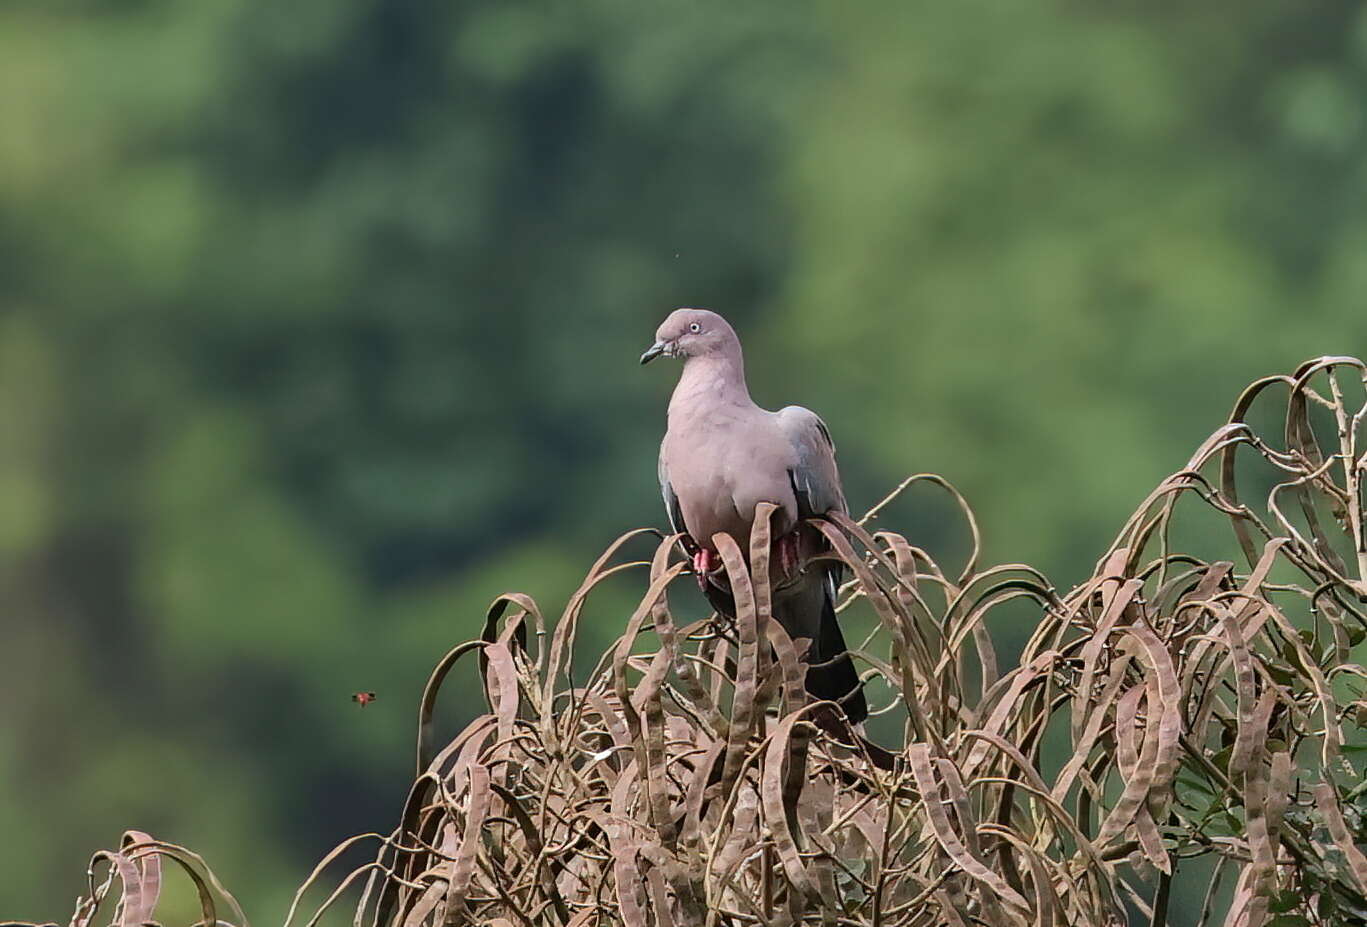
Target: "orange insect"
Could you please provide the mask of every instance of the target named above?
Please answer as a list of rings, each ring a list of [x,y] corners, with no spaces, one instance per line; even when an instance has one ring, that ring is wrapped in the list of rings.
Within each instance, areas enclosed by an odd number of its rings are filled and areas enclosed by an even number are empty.
[[[376,693],[372,692],[357,692],[351,696],[353,701],[358,703],[363,708],[377,698]]]

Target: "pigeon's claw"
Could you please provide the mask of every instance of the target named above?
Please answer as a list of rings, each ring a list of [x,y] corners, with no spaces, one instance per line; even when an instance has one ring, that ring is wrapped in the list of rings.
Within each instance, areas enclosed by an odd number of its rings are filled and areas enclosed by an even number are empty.
[[[706,591],[709,581],[708,577],[716,567],[713,563],[719,558],[706,548],[700,548],[692,556],[693,570],[700,588]]]

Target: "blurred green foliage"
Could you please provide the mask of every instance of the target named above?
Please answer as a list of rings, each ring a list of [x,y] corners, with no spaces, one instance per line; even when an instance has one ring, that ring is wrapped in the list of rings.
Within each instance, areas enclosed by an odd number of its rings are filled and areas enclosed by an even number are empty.
[[[1035,562],[1064,585],[1084,575],[1126,513],[1222,419],[1244,382],[1316,354],[1367,352],[1367,16],[1349,2],[863,4],[529,2],[11,0],[0,9],[0,783],[1,914],[62,919],[81,884],[84,858],[133,825],[200,850],[261,923],[275,922],[309,865],[344,835],[391,826],[410,775],[414,704],[429,667],[447,646],[475,634],[488,599],[507,588],[531,592],[553,613],[604,544],[631,526],[662,523],[653,468],[671,377],[634,360],[672,306],[714,306],[742,330],[758,400],[810,404],[831,422],[856,509],[913,470],[942,471],[975,503],[995,558]],[[901,530],[943,544],[942,519],[900,510]],[[596,611],[599,643],[617,631],[611,593]],[[358,688],[381,694],[363,711],[347,699]]]

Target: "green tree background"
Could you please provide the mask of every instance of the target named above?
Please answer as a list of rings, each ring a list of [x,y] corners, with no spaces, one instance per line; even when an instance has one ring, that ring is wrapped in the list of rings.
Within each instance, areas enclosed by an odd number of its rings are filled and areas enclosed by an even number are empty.
[[[1367,352],[1367,17],[1350,2],[953,3],[477,2],[434,4],[405,0],[11,0],[0,8],[0,841],[0,915],[64,919],[90,853],[133,825],[202,851],[259,923],[278,922],[296,883],[343,836],[392,826],[410,775],[414,706],[429,667],[447,646],[475,634],[490,597],[517,588],[556,608],[605,543],[632,526],[663,523],[653,470],[672,375],[635,366],[658,321],[676,304],[719,308],[744,334],[757,399],[812,405],[833,425],[853,505],[863,509],[906,472],[937,470],[976,504],[992,558],[1035,562],[1064,586],[1083,576],[1128,511],[1221,420],[1244,382],[1316,354]],[[898,526],[936,545],[946,530],[929,514]],[[592,628],[601,644],[617,631],[610,596]],[[363,712],[347,699],[358,688],[381,694]]]

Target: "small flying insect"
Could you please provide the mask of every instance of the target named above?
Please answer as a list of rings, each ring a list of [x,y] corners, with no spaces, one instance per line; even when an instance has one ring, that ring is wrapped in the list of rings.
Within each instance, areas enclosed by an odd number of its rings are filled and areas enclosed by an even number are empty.
[[[352,695],[352,701],[356,702],[363,708],[377,698],[376,693],[372,692],[357,692]]]

